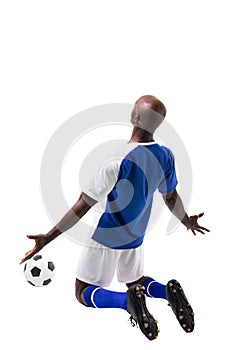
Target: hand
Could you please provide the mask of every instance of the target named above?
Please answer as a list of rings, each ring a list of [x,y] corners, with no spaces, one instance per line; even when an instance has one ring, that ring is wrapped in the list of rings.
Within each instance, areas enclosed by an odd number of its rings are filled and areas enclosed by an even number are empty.
[[[34,239],[35,240],[35,244],[34,248],[26,253],[24,258],[20,261],[20,265],[21,264],[32,257],[33,256],[37,253],[49,242],[47,236],[43,234],[38,234],[40,235],[28,235],[26,236],[30,239]]]
[[[190,216],[189,218],[190,219],[185,222],[185,225],[189,231],[190,228],[194,235],[196,235],[196,232],[194,231],[197,231],[203,234],[207,233],[205,232],[209,232],[211,231],[204,227],[203,227],[198,224],[197,220],[204,215],[204,213],[200,213],[199,215]]]

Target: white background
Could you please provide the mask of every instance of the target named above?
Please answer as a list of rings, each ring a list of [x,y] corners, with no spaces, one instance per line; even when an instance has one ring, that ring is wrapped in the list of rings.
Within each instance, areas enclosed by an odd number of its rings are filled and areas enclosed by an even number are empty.
[[[232,118],[232,31],[231,1],[120,1],[24,1],[1,1],[0,10],[1,60],[0,88],[1,142],[1,284],[0,293],[1,341],[5,350],[12,349],[15,343],[19,349],[44,349],[65,347],[71,350],[83,346],[109,348],[142,346],[147,349],[155,346],[159,349],[177,348],[190,350],[205,347],[216,349],[224,343],[231,349],[232,344],[230,317],[232,312],[231,297],[232,288],[231,275],[231,201],[232,193],[231,154],[232,142],[230,122]],[[170,214],[165,210],[153,233],[149,234],[145,242],[146,258],[145,272],[162,282],[174,277],[181,281],[196,313],[196,329],[191,335],[183,332],[165,301],[148,299],[149,309],[159,321],[160,335],[156,341],[149,342],[138,329],[130,327],[127,313],[121,310],[104,310],[85,308],[77,302],[74,296],[74,279],[77,260],[81,247],[64,237],[60,237],[46,248],[46,252],[56,264],[56,277],[52,284],[43,288],[33,288],[25,281],[19,261],[33,243],[24,238],[26,233],[34,234],[47,231],[52,227],[41,201],[39,181],[41,159],[47,143],[55,130],[67,119],[86,108],[105,103],[117,102],[132,103],[142,94],[155,94],[167,105],[167,119],[175,128],[184,141],[192,162],[194,181],[192,192],[192,200],[188,209],[190,215],[205,211],[205,216],[199,222],[211,229],[211,234],[194,236],[181,226],[171,235],[166,235],[166,226]],[[77,188],[67,186],[67,195],[71,203],[79,196]],[[111,288],[122,291],[126,288],[114,280]]]

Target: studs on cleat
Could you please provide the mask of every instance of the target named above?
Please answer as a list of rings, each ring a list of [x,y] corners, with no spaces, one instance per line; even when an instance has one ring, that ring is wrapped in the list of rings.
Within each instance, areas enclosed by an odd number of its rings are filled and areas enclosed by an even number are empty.
[[[145,297],[145,287],[139,284],[137,284],[130,287],[127,292],[128,299],[127,304],[127,310],[131,315],[130,320],[132,326],[138,326],[142,332],[149,340],[153,340],[154,336],[158,335],[157,330],[157,326],[153,317],[149,312],[144,301],[143,296]]]
[[[192,322],[193,325],[195,325],[195,322]]]
[[[158,337],[159,336],[155,336],[154,339],[157,339]]]
[[[167,295],[168,305],[171,306],[172,310],[175,314],[176,317],[182,328],[187,332],[191,332],[194,328],[194,317],[194,313],[191,306],[188,301],[186,297],[183,289],[180,284],[177,280],[174,279],[168,282],[166,292],[167,290]]]

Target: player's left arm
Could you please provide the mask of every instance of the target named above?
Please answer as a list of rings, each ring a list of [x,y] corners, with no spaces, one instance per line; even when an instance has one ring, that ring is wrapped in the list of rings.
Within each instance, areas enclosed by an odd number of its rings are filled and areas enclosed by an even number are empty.
[[[181,198],[175,188],[172,192],[164,194],[163,193],[163,198],[165,202],[165,203],[173,214],[185,225],[187,229],[192,231],[194,235],[196,235],[196,231],[205,234],[206,232],[210,232],[208,229],[198,224],[198,219],[204,215],[204,213],[201,213],[197,215],[189,216],[186,212]]]
[[[38,252],[46,245],[64,232],[68,230],[72,227],[88,212],[91,207],[97,203],[97,201],[82,192],[78,200],[64,216],[57,225],[52,228],[49,232],[45,234],[33,235],[27,235],[28,238],[35,241],[35,245],[33,249],[27,252],[23,258],[20,263],[22,263],[29,259]]]
[[[64,232],[68,230],[76,224],[88,211],[88,210],[98,202],[104,199],[116,183],[118,175],[119,162],[114,160],[100,165],[98,172],[92,178],[89,184],[83,190],[78,200],[77,201],[56,226],[53,227],[49,232],[45,234],[33,235],[27,235],[28,239],[32,239],[36,242],[34,248],[26,253],[20,264],[29,259],[38,252],[46,245]]]

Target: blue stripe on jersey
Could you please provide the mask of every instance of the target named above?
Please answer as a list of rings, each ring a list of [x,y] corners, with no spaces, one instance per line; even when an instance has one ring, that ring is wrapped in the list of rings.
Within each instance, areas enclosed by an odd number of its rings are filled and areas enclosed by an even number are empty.
[[[170,192],[175,189],[177,182],[174,164],[174,158],[171,151],[167,148],[156,144],[146,146],[141,144],[130,152],[123,160],[120,167],[117,183],[107,197],[107,201],[105,210],[100,219],[92,238],[98,242],[108,247],[116,249],[125,249],[136,248],[142,244],[150,216],[154,192],[158,189],[162,193]]]

